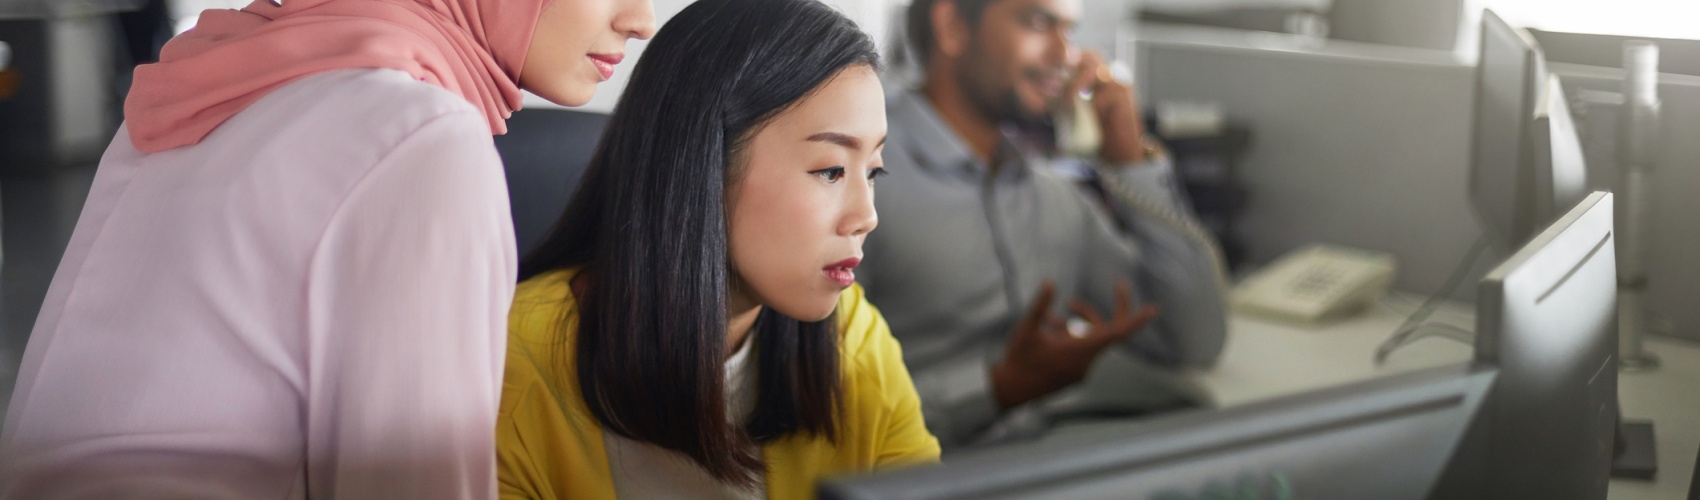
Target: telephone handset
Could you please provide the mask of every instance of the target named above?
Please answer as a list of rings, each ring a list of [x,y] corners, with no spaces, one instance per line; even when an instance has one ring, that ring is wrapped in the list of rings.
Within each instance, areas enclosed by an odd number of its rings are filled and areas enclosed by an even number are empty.
[[[1315,245],[1291,252],[1243,281],[1233,289],[1231,301],[1236,311],[1308,323],[1349,314],[1378,301],[1390,286],[1396,272],[1396,259],[1387,254],[1320,245]]]
[[[1065,105],[1054,114],[1053,119],[1056,136],[1055,141],[1058,152],[1065,156],[1080,158],[1096,158],[1101,150],[1104,140],[1097,112],[1092,106],[1092,102],[1085,99],[1072,99],[1072,105]]]
[[[1064,155],[1079,158],[1098,158],[1105,139],[1097,111],[1093,105],[1091,92],[1083,92],[1078,96],[1068,100],[1069,104],[1059,107],[1053,115],[1053,121],[1056,135],[1055,141],[1058,152]],[[1118,82],[1122,85],[1129,85],[1134,76],[1131,68],[1122,61],[1108,61],[1103,70],[1107,72],[1109,79]]]

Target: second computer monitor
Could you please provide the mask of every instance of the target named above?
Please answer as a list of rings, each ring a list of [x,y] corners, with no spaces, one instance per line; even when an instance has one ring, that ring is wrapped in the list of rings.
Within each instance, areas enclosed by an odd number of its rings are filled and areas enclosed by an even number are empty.
[[[1515,28],[1490,11],[1485,11],[1482,20],[1480,56],[1477,69],[1471,157],[1470,196],[1475,213],[1490,239],[1503,249],[1516,249],[1585,196],[1585,168],[1580,152],[1580,145],[1561,85],[1546,71],[1543,53],[1528,31]]]

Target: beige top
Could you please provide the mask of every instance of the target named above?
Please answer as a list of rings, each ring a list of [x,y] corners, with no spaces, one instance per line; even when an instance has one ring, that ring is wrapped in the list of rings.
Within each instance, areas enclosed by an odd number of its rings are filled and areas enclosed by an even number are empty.
[[[712,477],[683,454],[647,443],[638,442],[603,430],[615,490],[620,498],[631,499],[686,498],[710,500],[751,500],[764,498],[764,478],[750,488],[726,484]],[[752,418],[756,403],[757,383],[756,370],[751,355],[754,334],[746,337],[741,346],[725,363],[725,379],[728,418],[741,426]]]

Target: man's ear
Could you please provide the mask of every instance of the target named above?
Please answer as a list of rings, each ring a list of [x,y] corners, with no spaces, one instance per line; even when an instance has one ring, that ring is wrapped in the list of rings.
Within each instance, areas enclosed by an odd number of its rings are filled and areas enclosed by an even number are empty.
[[[966,49],[972,34],[971,26],[961,16],[955,0],[938,0],[933,4],[930,15],[934,36],[934,47],[944,55],[953,58],[959,57]]]

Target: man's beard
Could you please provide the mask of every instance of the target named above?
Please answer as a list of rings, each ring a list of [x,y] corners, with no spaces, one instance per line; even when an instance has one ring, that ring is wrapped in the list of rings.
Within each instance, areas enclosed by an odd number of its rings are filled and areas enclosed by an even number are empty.
[[[1028,110],[1022,102],[1013,82],[1002,81],[994,63],[980,50],[975,49],[965,59],[965,64],[960,66],[957,77],[969,100],[983,117],[996,123],[1024,128],[1042,127],[1050,125],[1050,109],[1035,113]]]

